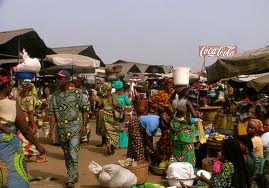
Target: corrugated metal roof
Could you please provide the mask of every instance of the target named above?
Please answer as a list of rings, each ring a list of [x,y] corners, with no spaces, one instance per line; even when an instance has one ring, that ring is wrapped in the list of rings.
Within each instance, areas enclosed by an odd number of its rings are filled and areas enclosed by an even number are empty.
[[[120,73],[127,74],[131,68],[135,65],[138,67],[141,72],[141,73],[145,73],[146,69],[151,65],[147,64],[141,63],[129,61],[121,60],[119,60],[115,62],[114,63],[109,65],[110,66],[117,65],[121,65],[122,67],[122,72]],[[157,66],[161,66],[166,74],[170,73],[173,67],[174,66],[159,65],[155,65]]]
[[[33,28],[26,28],[28,29],[24,29],[18,30],[8,31],[0,32],[0,45],[5,43],[9,41],[10,40],[15,37],[35,30],[31,29]]]
[[[81,46],[74,46],[64,47],[60,47],[52,48],[52,50],[56,53],[62,54],[60,53],[69,54],[78,54],[82,51],[88,48],[91,45],[83,45]]]
[[[9,64],[18,63],[18,59],[0,59],[0,65],[5,64]]]

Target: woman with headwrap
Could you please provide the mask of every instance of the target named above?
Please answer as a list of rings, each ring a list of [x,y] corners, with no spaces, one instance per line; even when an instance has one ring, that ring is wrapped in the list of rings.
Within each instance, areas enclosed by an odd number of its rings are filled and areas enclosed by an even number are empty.
[[[172,104],[171,101],[171,97],[172,97],[174,92],[173,85],[173,78],[168,78],[164,80],[164,85],[165,89],[157,92],[151,96],[149,98],[148,103],[149,109],[149,113],[152,114],[161,115],[161,113],[165,112],[169,113],[173,112]]]
[[[0,187],[12,187],[28,188],[30,187],[24,158],[24,155],[21,148],[19,139],[16,134],[18,129],[24,136],[29,141],[34,145],[41,155],[45,154],[45,149],[39,144],[37,140],[34,136],[32,130],[28,125],[25,119],[23,112],[21,108],[16,101],[11,100],[7,99],[11,91],[12,87],[12,81],[10,75],[4,69],[0,69],[0,116],[1,120],[0,127],[0,163],[1,161],[0,170]]]
[[[116,93],[114,95],[115,102],[114,103],[117,110],[124,114],[118,121],[120,129],[119,136],[119,140],[118,147],[123,148],[129,147],[128,146],[128,138],[125,129],[125,111],[126,107],[130,107],[131,103],[127,94],[125,93],[124,88],[124,83],[120,80],[116,80],[118,81],[114,81],[112,86],[116,89]]]
[[[115,120],[113,112],[115,108],[114,109],[113,99],[111,95],[112,86],[110,82],[106,82],[100,86],[99,91],[100,101],[98,105],[99,106],[98,119],[99,130],[98,131],[102,136],[107,147],[107,153],[110,155],[114,154],[115,152],[114,148],[117,147],[118,143],[119,136],[118,133],[119,127],[116,120]]]
[[[25,118],[29,125],[29,126],[33,131],[35,135],[38,133],[38,129],[34,119],[35,109],[36,106],[39,101],[36,95],[35,94],[36,90],[34,85],[32,83],[26,82],[20,86],[20,90],[18,99],[17,100],[24,113]],[[24,153],[27,157],[29,160],[32,156],[36,156],[35,162],[40,163],[45,162],[48,160],[45,158],[40,156],[39,152],[38,151],[35,146],[30,143],[21,133],[22,132],[18,131],[18,135],[22,142],[23,149]]]

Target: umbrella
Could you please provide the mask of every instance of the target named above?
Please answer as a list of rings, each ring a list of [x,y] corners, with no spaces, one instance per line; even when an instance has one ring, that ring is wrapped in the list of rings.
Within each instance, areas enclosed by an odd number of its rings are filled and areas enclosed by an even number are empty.
[[[76,74],[95,73],[95,67],[87,67],[72,65],[60,65],[58,66],[52,66],[48,68],[44,69],[44,73],[48,74],[52,74],[53,75],[57,73],[61,70],[68,70],[72,75]]]
[[[47,55],[46,58],[47,61],[59,66],[60,65],[71,65],[85,67],[100,67],[100,61],[86,56],[75,54],[55,54],[51,55]]]

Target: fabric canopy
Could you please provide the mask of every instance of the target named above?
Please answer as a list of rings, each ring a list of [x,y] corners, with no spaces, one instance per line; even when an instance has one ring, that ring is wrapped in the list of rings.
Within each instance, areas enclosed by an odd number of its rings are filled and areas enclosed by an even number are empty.
[[[63,70],[68,70],[72,75],[77,74],[94,73],[95,73],[95,68],[93,67],[78,66],[74,65],[60,65],[58,66],[53,66],[49,67],[44,70],[44,73],[54,75],[59,72],[59,71],[65,69]]]
[[[92,45],[84,45],[82,46],[76,46],[62,47],[52,48],[53,51],[57,54],[76,54],[86,56],[100,61],[100,67],[105,67],[105,65],[104,63],[98,55],[96,54],[94,49]]]
[[[247,86],[251,88],[253,88],[257,91],[259,92],[260,91],[265,88],[265,87],[269,85],[269,74],[262,76],[258,78],[254,79],[249,82],[248,82]]]
[[[46,58],[47,61],[59,66],[64,65],[70,65],[86,67],[100,67],[100,61],[86,56],[74,54],[55,54],[51,55],[47,55]]]
[[[269,72],[269,46],[267,47],[258,49],[245,52],[245,53],[238,54],[231,57],[219,59],[213,64],[207,67],[206,66],[207,78],[208,82],[211,83],[219,81],[220,79],[229,78],[240,75],[255,74],[267,72]]]

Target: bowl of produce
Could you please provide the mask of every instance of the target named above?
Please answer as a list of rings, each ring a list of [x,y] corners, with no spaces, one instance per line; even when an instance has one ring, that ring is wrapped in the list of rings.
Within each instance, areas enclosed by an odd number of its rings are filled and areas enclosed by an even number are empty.
[[[159,163],[151,163],[149,166],[150,171],[153,173],[153,174],[162,176],[166,174],[166,170],[169,165],[169,162],[168,161],[164,161],[158,164]]]

